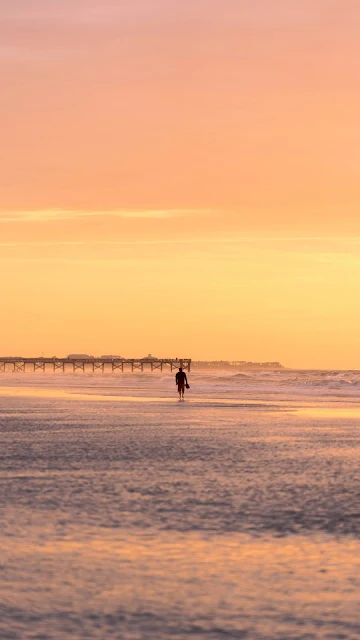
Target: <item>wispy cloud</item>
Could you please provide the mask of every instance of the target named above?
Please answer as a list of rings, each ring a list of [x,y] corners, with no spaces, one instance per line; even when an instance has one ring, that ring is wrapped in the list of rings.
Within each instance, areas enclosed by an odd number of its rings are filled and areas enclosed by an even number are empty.
[[[47,210],[15,211],[0,212],[0,222],[32,221],[36,222],[56,220],[69,220],[90,217],[104,217],[137,218],[148,218],[165,219],[177,217],[184,217],[196,215],[216,215],[215,211],[199,209],[164,209],[134,210],[86,211],[55,209]]]
[[[58,241],[48,240],[40,241],[36,240],[22,241],[0,241],[0,247],[7,248],[36,247],[103,247],[150,246],[154,245],[165,246],[184,245],[205,246],[222,245],[227,246],[251,245],[262,246],[267,249],[273,246],[277,250],[282,244],[282,249],[291,252],[293,247],[301,245],[303,252],[317,250],[319,245],[328,247],[328,251],[318,255],[332,256],[341,252],[347,248],[357,250],[360,243],[360,236],[271,236],[254,235],[250,236],[235,235],[231,237],[218,237],[208,236],[193,238],[161,239],[145,239],[111,240],[102,239],[98,240],[72,241],[62,240]],[[308,247],[303,247],[305,242]]]

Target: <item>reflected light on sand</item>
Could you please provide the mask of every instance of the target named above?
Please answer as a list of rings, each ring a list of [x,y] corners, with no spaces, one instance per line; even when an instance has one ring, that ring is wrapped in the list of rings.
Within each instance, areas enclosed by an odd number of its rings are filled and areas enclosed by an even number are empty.
[[[101,402],[125,402],[148,403],[161,403],[172,404],[179,401],[176,395],[170,397],[152,396],[137,396],[109,394],[87,393],[76,392],[63,389],[32,387],[15,387],[5,386],[0,388],[0,396],[13,397],[55,398]],[[242,399],[215,398],[202,396],[200,397],[187,397],[186,402],[209,405],[210,404],[236,406],[248,408],[252,407],[280,409],[279,402],[256,400],[251,399],[247,402]]]
[[[314,418],[335,418],[337,419],[342,418],[347,418],[360,419],[360,407],[355,406],[351,407],[331,406],[333,407],[326,406],[322,407],[304,407],[296,409],[296,414],[303,417]]]

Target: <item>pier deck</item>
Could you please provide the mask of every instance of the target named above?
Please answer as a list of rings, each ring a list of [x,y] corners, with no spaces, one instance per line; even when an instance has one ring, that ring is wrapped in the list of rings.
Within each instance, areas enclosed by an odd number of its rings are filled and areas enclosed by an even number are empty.
[[[15,372],[57,371],[64,372],[88,371],[92,372],[99,371],[103,372],[108,371],[118,371],[122,372],[127,371],[143,371],[148,370],[152,371],[168,369],[172,372],[174,368],[184,367],[182,368],[190,373],[191,365],[191,359],[132,359],[76,358],[18,358],[6,357],[0,359],[0,372],[12,371]]]

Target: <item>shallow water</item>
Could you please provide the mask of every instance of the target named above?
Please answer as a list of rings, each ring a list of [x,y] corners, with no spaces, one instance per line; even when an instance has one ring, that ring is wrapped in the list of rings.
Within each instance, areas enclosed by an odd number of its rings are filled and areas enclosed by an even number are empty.
[[[233,638],[291,640],[360,638],[359,578],[360,480],[359,462],[360,374],[356,372],[281,372],[191,374],[191,388],[184,403],[177,402],[173,378],[164,374],[84,375],[0,374],[0,639],[166,639],[173,637],[199,640]]]

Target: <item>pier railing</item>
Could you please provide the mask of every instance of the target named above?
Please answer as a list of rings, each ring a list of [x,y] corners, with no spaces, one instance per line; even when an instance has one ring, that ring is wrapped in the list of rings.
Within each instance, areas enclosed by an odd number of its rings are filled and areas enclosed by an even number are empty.
[[[6,357],[0,359],[0,372],[12,371],[14,372],[59,371],[63,373],[81,371],[81,372],[110,371],[114,372],[119,371],[123,372],[128,371],[156,371],[171,370],[181,367],[186,371],[190,372],[191,366],[191,359],[166,359],[124,359],[90,358],[16,358]]]

